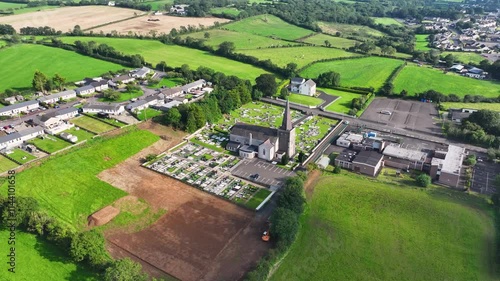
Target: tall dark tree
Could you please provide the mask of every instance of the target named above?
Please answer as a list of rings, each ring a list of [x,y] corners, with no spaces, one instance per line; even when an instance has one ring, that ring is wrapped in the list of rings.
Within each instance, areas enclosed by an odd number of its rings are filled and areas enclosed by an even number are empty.
[[[273,212],[270,219],[271,223],[271,227],[270,232],[272,237],[277,240],[279,247],[287,247],[292,244],[295,238],[299,225],[298,223],[297,214],[290,210],[282,207],[277,207]]]
[[[217,53],[226,56],[234,52],[235,48],[234,42],[226,41],[224,41],[218,46]]]
[[[278,85],[277,86],[276,77],[272,74],[261,74],[260,76],[256,78],[256,86],[255,84],[256,89],[263,93],[264,96],[268,97],[272,96],[276,93]]]
[[[297,214],[302,213],[305,203],[305,199],[303,193],[303,181],[298,177],[288,177],[285,182],[282,193],[277,202],[278,206],[291,210]]]
[[[340,78],[341,78],[339,73],[332,71],[331,71],[320,74],[316,80],[317,84],[321,87],[335,87],[340,86]]]

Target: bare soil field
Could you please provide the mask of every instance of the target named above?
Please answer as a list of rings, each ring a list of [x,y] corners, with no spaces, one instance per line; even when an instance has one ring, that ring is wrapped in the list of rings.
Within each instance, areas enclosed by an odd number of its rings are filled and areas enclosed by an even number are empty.
[[[157,124],[149,122],[138,125],[143,129],[147,129],[160,136],[161,140],[113,168],[99,173],[99,178],[133,195],[144,199],[153,207],[167,210],[166,214],[151,226],[133,234],[126,230],[106,233],[108,248],[115,258],[129,257],[141,263],[145,271],[156,277],[169,275],[181,280],[240,280],[246,271],[250,270],[267,251],[271,245],[260,241],[260,235],[265,218],[200,190],[168,177],[139,166],[141,158],[150,153],[160,153],[180,142],[184,135]]]
[[[136,14],[143,14],[142,11],[130,9],[104,6],[84,6],[80,7],[66,7],[16,15],[1,17],[0,19],[0,23],[12,25],[18,32],[20,28],[28,26],[34,27],[49,26],[58,30],[65,32],[73,29],[75,25],[80,25],[81,29],[85,29],[107,23],[132,17]]]
[[[156,16],[150,15],[148,16],[139,17],[124,21],[92,29],[92,31],[99,33],[101,31],[108,33],[115,31],[120,34],[127,34],[130,32],[140,34],[147,34],[151,31],[155,31],[158,33],[165,33],[167,34],[174,28],[178,29],[182,26],[192,25],[198,27],[199,25],[212,26],[215,22],[224,23],[231,20],[226,19],[211,17],[199,18],[167,16],[164,15],[160,16]],[[158,21],[151,21],[153,20],[160,20]]]

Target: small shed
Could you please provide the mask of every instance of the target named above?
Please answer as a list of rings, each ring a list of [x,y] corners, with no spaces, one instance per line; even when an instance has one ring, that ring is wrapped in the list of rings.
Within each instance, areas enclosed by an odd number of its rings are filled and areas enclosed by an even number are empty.
[[[120,210],[112,206],[107,206],[102,209],[96,212],[88,217],[88,225],[91,226],[98,226],[106,224],[119,214]]]

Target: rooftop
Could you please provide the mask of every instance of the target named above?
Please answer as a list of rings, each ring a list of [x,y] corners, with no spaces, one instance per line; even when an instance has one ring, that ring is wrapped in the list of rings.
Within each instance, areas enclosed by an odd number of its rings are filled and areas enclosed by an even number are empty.
[[[446,154],[445,158],[442,162],[442,166],[441,171],[444,172],[454,174],[460,174],[460,171],[465,153],[465,148],[453,145],[449,145],[448,149],[448,153]]]
[[[425,162],[427,155],[427,153],[416,150],[412,150],[410,149],[404,148],[394,145],[389,145],[384,149],[383,154],[384,155],[388,156],[402,159],[406,160],[415,161]]]
[[[185,85],[181,87],[183,91],[189,91],[190,88],[199,87],[203,86],[206,82],[205,80],[201,79],[196,81],[195,81],[191,83]]]
[[[6,112],[17,109],[32,105],[34,105],[40,103],[36,100],[31,100],[29,101],[28,101],[11,105],[0,108],[0,113]]]
[[[68,91],[63,91],[58,93],[46,96],[45,96],[38,98],[38,101],[43,102],[49,100],[62,98],[67,96],[75,94],[75,91],[73,90],[66,90]]]
[[[353,162],[356,163],[364,164],[375,167],[378,163],[379,164],[383,157],[383,155],[377,152],[373,151],[367,151],[363,150],[356,156]]]

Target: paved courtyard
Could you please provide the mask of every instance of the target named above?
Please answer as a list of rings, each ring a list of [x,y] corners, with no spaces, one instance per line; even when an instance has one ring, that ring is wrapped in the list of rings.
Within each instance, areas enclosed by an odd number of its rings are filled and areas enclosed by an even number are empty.
[[[279,186],[283,184],[286,177],[291,177],[296,175],[295,172],[279,167],[271,163],[258,159],[245,159],[238,165],[232,170],[232,174],[241,178],[253,181],[259,184],[271,186]],[[249,178],[250,176],[257,174],[260,176],[256,179]]]
[[[488,195],[494,194],[496,190],[494,186],[494,182],[496,175],[500,174],[500,164],[496,164],[489,162],[485,162],[486,160],[478,161],[474,168],[471,187],[471,190],[478,192],[482,194],[490,194]]]

